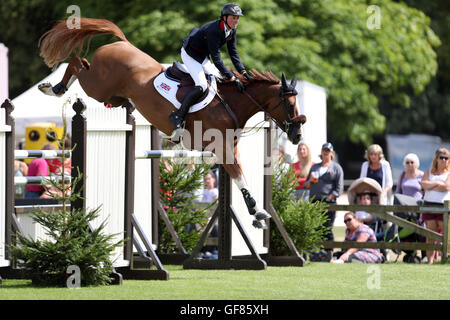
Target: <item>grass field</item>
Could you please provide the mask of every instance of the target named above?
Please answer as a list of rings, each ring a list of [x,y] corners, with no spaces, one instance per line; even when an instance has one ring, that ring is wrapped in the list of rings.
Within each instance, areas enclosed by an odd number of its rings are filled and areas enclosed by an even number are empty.
[[[12,280],[4,279],[0,287],[0,300],[450,300],[450,264],[436,264],[432,265],[420,264],[389,263],[376,265],[315,263],[308,262],[304,267],[270,267],[262,271],[226,270],[184,270],[182,266],[166,265],[165,268],[170,272],[169,281],[144,281],[124,280],[122,286],[83,287],[78,289],[34,287],[29,280]],[[335,238],[340,241],[344,239],[344,227],[334,227]]]
[[[0,300],[7,300],[122,300],[231,300],[339,300],[355,299],[370,300],[450,300],[450,265],[437,264],[433,265],[413,265],[400,263],[376,265],[347,264],[337,265],[326,263],[308,263],[303,267],[269,267],[264,271],[210,270],[185,270],[180,266],[165,266],[170,273],[170,281],[139,281],[125,280],[122,286],[85,287],[78,289],[33,287],[28,280],[4,280],[0,288]]]

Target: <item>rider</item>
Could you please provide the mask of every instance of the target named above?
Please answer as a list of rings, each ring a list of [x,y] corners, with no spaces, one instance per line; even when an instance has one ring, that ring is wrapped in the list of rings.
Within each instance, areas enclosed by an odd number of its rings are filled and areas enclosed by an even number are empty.
[[[239,21],[239,17],[243,15],[240,7],[232,3],[228,3],[222,8],[220,20],[212,21],[199,28],[192,29],[188,36],[183,39],[183,45],[181,49],[181,56],[182,60],[194,81],[195,85],[187,94],[182,103],[178,111],[172,113],[169,118],[172,123],[177,134],[181,135],[183,129],[184,119],[190,108],[208,89],[208,85],[205,73],[211,74],[211,69],[210,57],[224,79],[234,82],[241,93],[244,89],[244,86],[225,66],[221,58],[220,49],[226,42],[230,57],[236,69],[249,80],[251,77],[246,71],[238,55],[236,47],[236,29]]]

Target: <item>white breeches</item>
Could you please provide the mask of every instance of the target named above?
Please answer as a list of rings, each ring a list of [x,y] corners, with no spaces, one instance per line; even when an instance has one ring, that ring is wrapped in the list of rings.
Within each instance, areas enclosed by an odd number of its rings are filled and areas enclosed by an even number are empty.
[[[204,92],[207,90],[208,86],[207,80],[205,74],[214,74],[214,66],[207,57],[202,63],[200,63],[187,54],[183,47],[181,49],[181,58],[185,66],[189,72],[194,81],[196,86],[201,86]]]

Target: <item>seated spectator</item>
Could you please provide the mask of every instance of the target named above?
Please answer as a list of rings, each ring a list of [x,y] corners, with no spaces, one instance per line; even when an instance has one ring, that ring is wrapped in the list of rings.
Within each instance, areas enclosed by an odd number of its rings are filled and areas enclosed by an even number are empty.
[[[49,168],[49,173],[52,174],[58,175],[62,172],[62,168],[64,168],[64,172],[68,175],[71,175],[72,164],[72,160],[71,157],[66,157],[66,158],[63,165],[60,158],[50,159],[48,160]],[[64,147],[65,151],[70,151],[71,149],[71,140],[70,138],[66,138],[64,143]]]
[[[31,177],[34,176],[39,176],[48,177],[50,173],[48,161],[47,159],[37,158],[31,161],[28,168],[28,172],[27,176]],[[45,191],[43,187],[39,185],[27,185],[26,188],[25,198],[40,198],[44,195],[44,191]],[[56,146],[52,144],[46,144],[41,150],[57,150]]]
[[[374,232],[370,227],[358,220],[353,212],[347,212],[344,217],[344,221],[347,227],[346,232],[345,241],[370,242],[377,242]],[[332,263],[343,263],[347,262],[356,263],[382,263],[382,257],[379,249],[361,248],[351,248],[346,250],[335,259],[329,261]]]
[[[26,163],[15,159],[14,162],[14,176],[22,177],[23,176],[27,176],[28,174],[28,167]],[[15,185],[15,198],[20,198],[24,197],[26,191],[25,186],[26,185]]]
[[[357,196],[357,203],[363,205],[371,205],[372,203],[372,193],[368,191],[364,191],[366,192],[359,193]],[[365,211],[355,211],[355,216],[362,222],[366,224],[370,224],[371,223],[375,220],[373,216],[367,212]]]

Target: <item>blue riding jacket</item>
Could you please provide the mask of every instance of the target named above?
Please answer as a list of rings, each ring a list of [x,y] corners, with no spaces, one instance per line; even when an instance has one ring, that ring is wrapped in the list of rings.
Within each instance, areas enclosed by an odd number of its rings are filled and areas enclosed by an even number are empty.
[[[226,42],[231,61],[239,73],[240,72],[245,69],[238,55],[236,47],[236,30],[231,30],[231,33],[226,38],[225,35],[224,22],[219,20],[215,21],[212,21],[204,25],[200,28],[194,28],[187,37],[183,38],[183,46],[187,54],[200,63],[202,63],[205,58],[210,58],[219,71],[226,79],[230,79],[233,75],[225,66],[221,58],[220,49]]]

